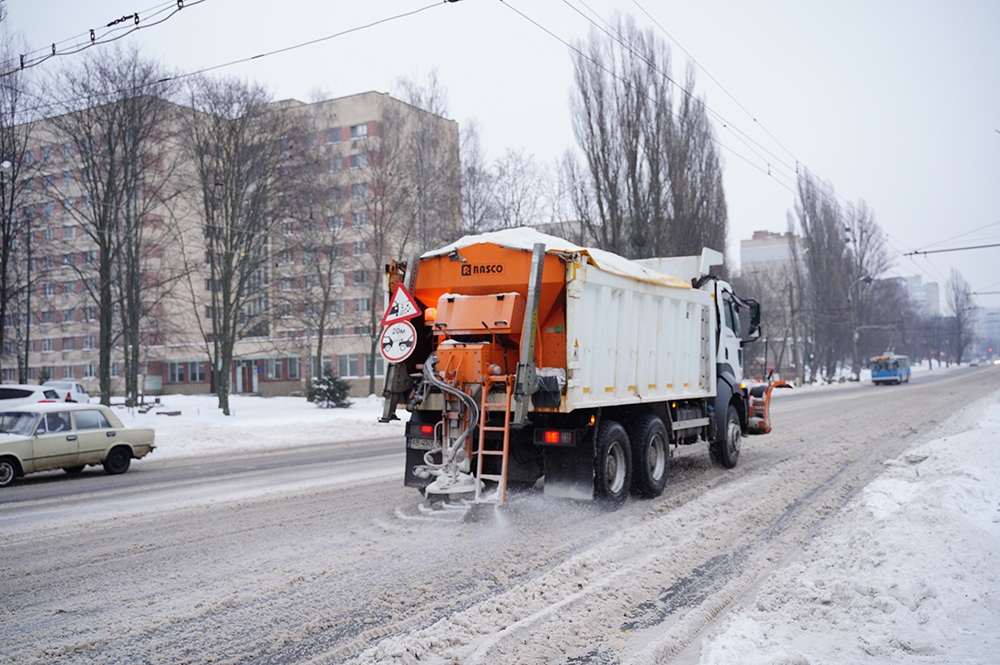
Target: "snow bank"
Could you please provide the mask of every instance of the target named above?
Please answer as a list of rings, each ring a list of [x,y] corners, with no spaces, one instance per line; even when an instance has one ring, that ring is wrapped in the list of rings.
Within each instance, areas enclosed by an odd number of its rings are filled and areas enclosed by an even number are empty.
[[[703,642],[701,662],[706,665],[741,664],[889,663],[899,661],[950,664],[1000,662],[1000,396],[998,392],[954,415],[940,431],[960,431],[910,449],[902,456],[886,463],[886,471],[862,491],[813,539],[796,561],[766,578],[752,603],[725,619],[717,632]]]
[[[115,411],[126,426],[154,427],[156,434],[156,449],[149,459],[156,460],[197,455],[230,454],[290,448],[321,443],[362,442],[403,435],[402,420],[382,425],[376,421],[382,414],[382,399],[373,395],[366,398],[354,400],[350,408],[338,409],[319,408],[302,397],[263,397],[235,395],[230,397],[231,417],[224,416],[218,406],[217,398],[210,395],[168,395],[160,398],[161,406],[143,414],[116,406]],[[180,415],[165,415],[179,410]]]

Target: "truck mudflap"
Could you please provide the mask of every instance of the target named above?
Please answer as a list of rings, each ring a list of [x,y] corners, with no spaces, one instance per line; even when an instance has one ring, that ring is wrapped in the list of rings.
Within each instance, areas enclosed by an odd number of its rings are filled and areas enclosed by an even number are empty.
[[[792,388],[792,386],[783,380],[767,383],[759,382],[746,384],[748,399],[748,434],[768,434],[771,430],[769,407],[772,390],[776,388]]]

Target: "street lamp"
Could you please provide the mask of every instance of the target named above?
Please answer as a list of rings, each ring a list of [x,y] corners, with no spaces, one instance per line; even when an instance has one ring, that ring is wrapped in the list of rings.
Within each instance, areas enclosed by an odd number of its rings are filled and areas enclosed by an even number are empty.
[[[853,369],[856,381],[860,381],[860,360],[858,356],[858,330],[855,304],[851,296],[851,290],[859,284],[863,283],[867,285],[873,283],[873,278],[868,275],[864,275],[852,283],[848,289],[848,301],[851,306],[852,346],[853,350]]]

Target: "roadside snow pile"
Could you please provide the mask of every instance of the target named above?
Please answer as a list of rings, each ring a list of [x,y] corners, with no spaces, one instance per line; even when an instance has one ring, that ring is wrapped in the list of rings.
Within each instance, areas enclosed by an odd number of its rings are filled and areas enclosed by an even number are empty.
[[[301,397],[265,397],[234,395],[230,397],[231,417],[224,416],[218,406],[217,398],[210,395],[168,395],[160,398],[161,406],[143,414],[116,406],[115,412],[126,426],[153,427],[156,433],[156,449],[150,459],[154,460],[199,455],[227,454],[282,449],[321,443],[362,442],[403,435],[403,421],[381,424],[376,421],[382,414],[382,399],[374,395],[353,401],[351,408],[320,409]],[[179,411],[180,415],[171,416],[165,414]]]
[[[971,428],[918,446],[886,464],[887,470],[854,499],[812,540],[798,560],[765,579],[753,603],[724,619],[717,633],[703,643],[701,662],[706,665],[739,663],[800,665],[869,662],[970,663],[1000,662],[1000,396],[999,392],[959,412],[943,425],[943,432]]]

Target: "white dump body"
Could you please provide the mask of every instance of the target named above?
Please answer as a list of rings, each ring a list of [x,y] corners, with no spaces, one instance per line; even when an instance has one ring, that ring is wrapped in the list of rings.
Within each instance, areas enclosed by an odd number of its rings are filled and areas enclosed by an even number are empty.
[[[604,270],[579,255],[567,265],[566,331],[567,335],[567,387],[561,410],[567,412],[582,408],[710,397],[715,395],[715,308],[711,294],[669,279],[663,281],[677,284],[670,286]]]

